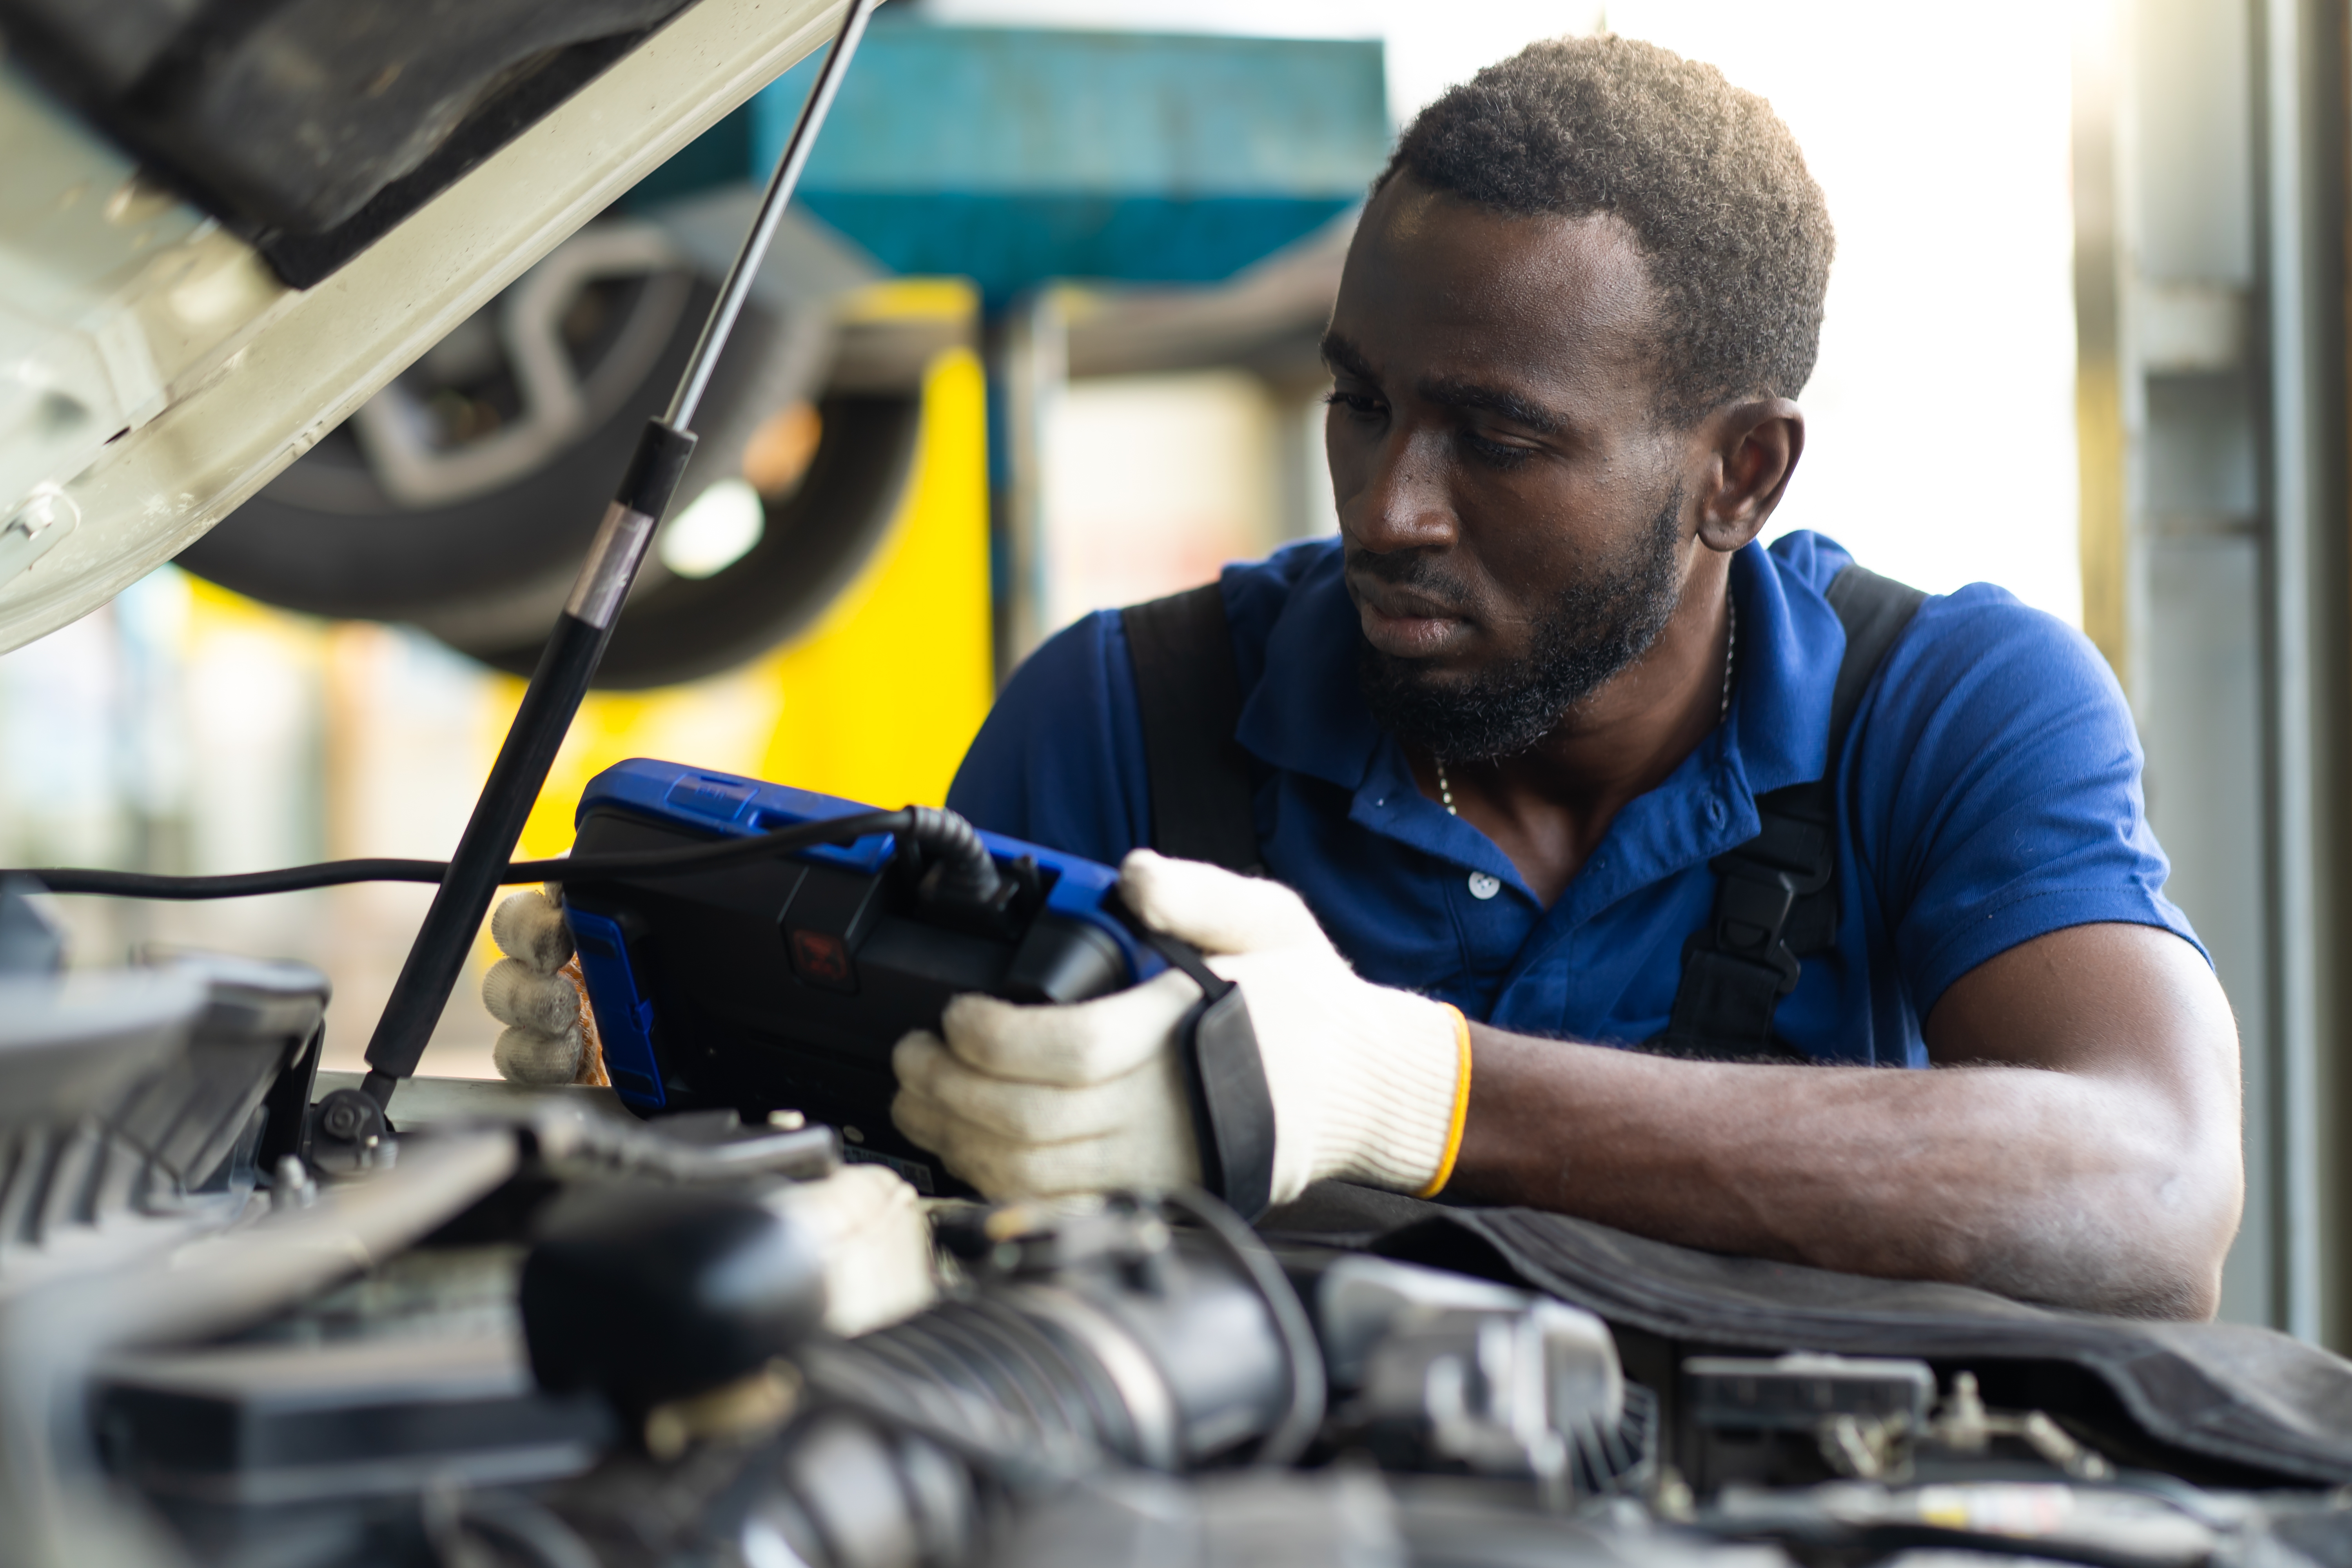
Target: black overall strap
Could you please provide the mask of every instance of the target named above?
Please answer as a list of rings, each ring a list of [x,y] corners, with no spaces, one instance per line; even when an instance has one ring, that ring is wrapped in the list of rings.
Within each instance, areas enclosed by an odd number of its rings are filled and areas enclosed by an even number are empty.
[[[1797,984],[1802,957],[1834,946],[1839,913],[1836,889],[1836,775],[1851,724],[1876,669],[1927,595],[1856,565],[1849,565],[1833,580],[1825,595],[1846,630],[1846,647],[1833,688],[1823,776],[1759,795],[1756,802],[1761,824],[1757,837],[1712,860],[1720,879],[1708,924],[1685,942],[1682,976],[1667,1031],[1648,1043],[1650,1050],[1677,1056],[1735,1059],[1790,1055],[1773,1038],[1772,1023],[1779,1001]]]
[[[1151,844],[1162,853],[1249,873],[1261,872],[1249,763],[1235,737],[1244,700],[1220,586],[1213,584],[1122,611],[1143,730],[1151,810]],[[1179,1057],[1187,1088],[1203,1185],[1253,1222],[1266,1209],[1272,1190],[1276,1131],[1271,1097],[1245,999],[1237,985],[1218,977],[1190,945],[1138,926],[1144,939],[1200,985],[1203,995],[1179,1025]]]
[[[1144,741],[1151,809],[1150,843],[1160,853],[1245,872],[1261,870],[1251,778],[1245,755],[1235,737],[1244,701],[1221,589],[1213,584],[1124,609],[1122,616],[1134,672]]]

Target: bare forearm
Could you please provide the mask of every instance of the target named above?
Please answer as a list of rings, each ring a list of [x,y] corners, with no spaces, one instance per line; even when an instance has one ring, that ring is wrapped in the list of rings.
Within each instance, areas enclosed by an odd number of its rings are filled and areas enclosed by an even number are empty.
[[[2235,1221],[2232,1151],[2214,1151],[2158,1097],[2130,1082],[2083,1073],[1999,1066],[1919,1071],[1690,1062],[1478,1029],[1465,1142],[1451,1195],[1559,1210],[1685,1245],[1886,1277],[1950,1280],[2084,1308],[2171,1316],[2210,1312],[2214,1262]]]

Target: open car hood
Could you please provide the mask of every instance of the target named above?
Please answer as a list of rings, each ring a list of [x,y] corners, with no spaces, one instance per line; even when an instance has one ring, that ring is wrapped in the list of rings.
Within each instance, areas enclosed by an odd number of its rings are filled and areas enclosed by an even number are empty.
[[[140,173],[131,156],[86,126],[16,65],[0,65],[0,149],[12,173],[0,199],[0,653],[84,616],[204,533],[483,304],[654,168],[833,35],[843,0],[696,0],[323,278],[295,289],[268,234],[211,216]]]

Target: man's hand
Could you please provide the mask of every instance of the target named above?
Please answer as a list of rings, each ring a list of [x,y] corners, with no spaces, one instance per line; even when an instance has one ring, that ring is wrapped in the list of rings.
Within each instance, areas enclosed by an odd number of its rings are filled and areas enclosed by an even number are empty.
[[[1450,1174],[1467,1103],[1467,1027],[1451,1006],[1361,981],[1337,953],[1303,902],[1288,888],[1139,849],[1122,864],[1121,896],[1144,923],[1201,947],[1213,971],[1241,986],[1261,1054],[1276,1121],[1273,1201],[1286,1202],[1315,1180],[1334,1176],[1398,1191],[1434,1193]],[[1124,993],[1072,1006],[1023,1006],[971,994],[953,999],[944,1016],[944,1038],[919,1031],[904,1038],[893,1057],[901,1089],[892,1111],[899,1130],[991,1197],[1036,1196],[1199,1180],[1198,1150],[1173,1037],[1199,989],[1173,971]]]

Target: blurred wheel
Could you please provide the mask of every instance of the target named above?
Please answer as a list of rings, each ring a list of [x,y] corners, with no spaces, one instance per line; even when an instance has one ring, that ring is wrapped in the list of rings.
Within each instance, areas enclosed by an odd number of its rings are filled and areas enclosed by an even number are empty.
[[[716,293],[654,225],[621,220],[584,228],[447,338],[179,559],[196,574],[268,603],[310,614],[415,623],[452,647],[504,668],[527,671],[568,590],[640,426],[663,408]],[[649,556],[597,684],[628,689],[688,679],[730,667],[806,626],[864,563],[895,510],[910,459],[920,405],[913,392],[830,400],[819,410],[823,431],[796,488],[765,505],[760,541],[719,571],[698,579],[677,575]],[[762,423],[805,397],[831,358],[832,331],[815,310],[787,318],[755,304],[745,309],[703,405],[698,444],[672,520],[715,483],[738,480]]]

